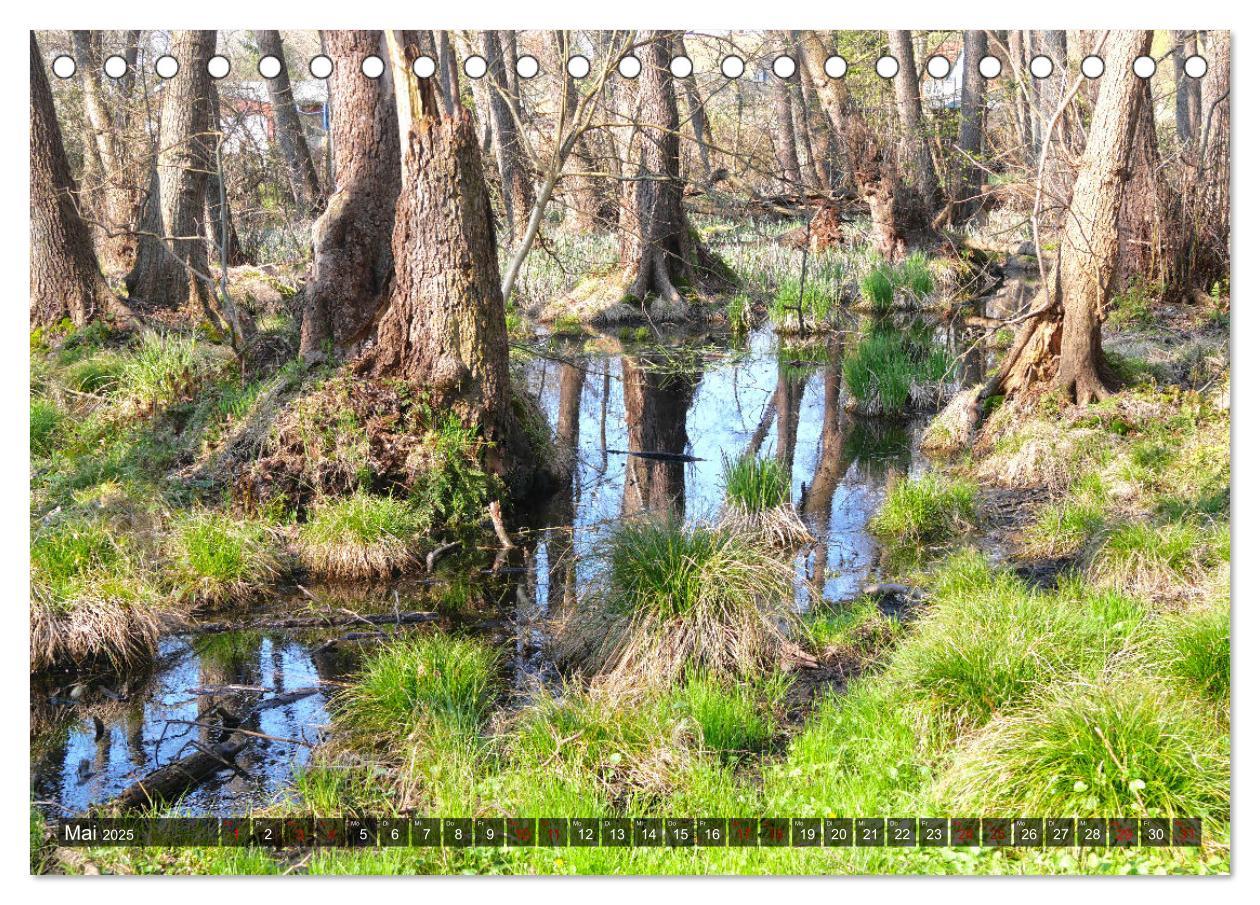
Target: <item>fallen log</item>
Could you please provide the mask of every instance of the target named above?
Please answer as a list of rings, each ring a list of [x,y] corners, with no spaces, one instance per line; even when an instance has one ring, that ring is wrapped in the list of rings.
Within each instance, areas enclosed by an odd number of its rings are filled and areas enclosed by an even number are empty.
[[[123,809],[144,809],[165,801],[176,799],[225,767],[236,769],[235,758],[249,741],[245,738],[233,739],[229,736],[227,740],[214,745],[201,748],[152,772],[126,789],[113,802]]]
[[[324,628],[361,623],[376,625],[399,624],[413,624],[433,621],[439,618],[438,613],[427,611],[360,615],[351,613],[263,620],[244,623],[206,622],[189,626],[175,633],[185,635],[218,633],[228,631],[283,630],[290,629]]]

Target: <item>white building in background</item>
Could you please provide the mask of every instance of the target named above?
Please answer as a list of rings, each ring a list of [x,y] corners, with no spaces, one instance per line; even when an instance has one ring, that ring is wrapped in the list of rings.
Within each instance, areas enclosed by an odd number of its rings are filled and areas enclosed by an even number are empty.
[[[952,67],[946,76],[938,79],[924,73],[920,87],[923,106],[928,110],[956,110],[961,106],[963,76],[965,61],[965,54],[960,41],[957,46],[951,47],[942,46],[937,52],[952,60]]]
[[[220,96],[221,114],[226,128],[225,149],[230,152],[252,146],[263,150],[274,142],[274,123],[271,104],[265,82],[256,80],[223,87]],[[322,80],[309,79],[296,82],[292,85],[296,107],[308,142],[312,150],[322,148],[327,137],[326,107],[328,96],[326,83]]]

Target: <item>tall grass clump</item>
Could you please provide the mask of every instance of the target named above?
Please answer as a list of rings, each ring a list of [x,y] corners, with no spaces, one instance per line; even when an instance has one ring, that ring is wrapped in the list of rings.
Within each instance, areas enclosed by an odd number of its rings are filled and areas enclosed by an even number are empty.
[[[196,604],[218,605],[231,601],[245,601],[262,591],[280,573],[280,561],[273,535],[265,525],[214,512],[201,511],[181,514],[174,524],[171,539],[171,564],[169,576],[177,595],[183,600]]]
[[[728,528],[684,524],[672,519],[644,519],[623,523],[602,543],[598,552],[604,571],[577,606],[560,618],[554,642],[558,658],[624,682],[675,682],[689,670],[702,667],[721,677],[761,675],[772,669],[790,642],[787,634],[794,625],[794,570],[763,546]]]
[[[685,713],[698,725],[704,747],[728,758],[761,751],[769,744],[776,731],[776,724],[767,702],[763,703],[753,683],[728,683],[702,673],[689,676],[685,684],[673,694],[673,706]]]
[[[945,385],[954,367],[948,352],[928,335],[924,335],[912,328],[900,329],[881,321],[864,335],[858,343],[845,354],[842,365],[843,377],[851,398],[847,407],[860,414],[895,414],[936,405],[943,400]]]
[[[882,263],[876,265],[863,276],[859,283],[859,290],[862,297],[876,312],[886,312],[892,309],[894,298],[894,271],[890,264]]]
[[[194,337],[146,330],[135,348],[121,358],[115,393],[137,407],[148,410],[183,399],[191,395],[202,378],[211,370],[212,362],[199,348]]]
[[[58,407],[48,399],[32,398],[30,403],[29,418],[29,429],[30,447],[32,455],[45,455],[53,450],[62,421],[62,415]]]
[[[808,541],[811,535],[791,503],[790,472],[779,460],[746,455],[732,460],[723,454],[723,478],[726,502],[720,521],[722,527],[745,534],[754,541],[764,541],[780,547],[798,546]]]
[[[805,281],[803,288],[799,280],[788,279],[781,283],[769,307],[769,311],[776,330],[787,333],[798,332],[810,332],[823,329],[829,324],[834,305],[833,287],[810,280]]]
[[[879,510],[869,523],[870,530],[878,537],[888,542],[917,547],[923,547],[941,543],[974,525],[978,489],[971,481],[950,479],[932,471],[916,478],[904,477],[893,486]]]
[[[127,545],[100,522],[77,517],[36,531],[31,543],[31,564],[30,657],[32,670],[104,660],[117,667],[143,662],[155,652],[160,626],[159,603]]]
[[[751,301],[746,294],[740,293],[731,297],[727,303],[726,310],[728,325],[732,332],[738,335],[746,334],[752,327],[754,313]]]
[[[1231,663],[1230,612],[1227,604],[1213,604],[1206,607],[1164,615],[1155,622],[1149,644],[1149,657],[1158,673],[1183,681],[1212,702],[1228,705],[1230,694]]]
[[[1189,699],[1173,694],[1148,676],[1128,674],[1050,683],[1028,706],[1000,716],[962,745],[941,778],[936,792],[945,808],[982,813],[1037,813],[1103,817],[1200,815],[1219,823],[1228,819],[1230,782],[1229,737]]]
[[[998,710],[1024,703],[1041,688],[1068,675],[1097,676],[1132,639],[1141,624],[1143,610],[1135,600],[1112,592],[1100,593],[1070,582],[1056,593],[1030,588],[1011,572],[990,570],[979,553],[955,554],[938,572],[929,610],[917,624],[913,636],[893,650],[886,674],[900,695],[950,732],[985,724]]]
[[[922,251],[911,253],[904,261],[898,269],[896,282],[899,288],[903,288],[918,298],[923,298],[932,292],[935,287],[935,279],[928,258]]]
[[[1089,569],[1090,578],[1101,585],[1156,597],[1174,595],[1202,574],[1212,558],[1208,537],[1193,525],[1179,522],[1161,525],[1134,522],[1118,525],[1108,532],[1092,558]]]
[[[405,500],[358,491],[351,497],[322,499],[312,507],[307,521],[299,530],[299,553],[303,564],[316,573],[343,579],[387,576],[414,563],[416,553],[430,525],[427,515]]]
[[[475,640],[436,633],[402,639],[391,643],[369,657],[357,682],[347,688],[335,701],[335,718],[354,733],[389,741],[406,740],[416,729],[441,727],[462,735],[475,734],[489,713],[499,686],[499,661],[493,649]]]

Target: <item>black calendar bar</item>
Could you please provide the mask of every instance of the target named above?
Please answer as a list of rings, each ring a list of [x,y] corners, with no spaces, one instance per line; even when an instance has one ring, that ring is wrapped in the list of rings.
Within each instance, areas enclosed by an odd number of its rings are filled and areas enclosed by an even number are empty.
[[[842,847],[1201,847],[1203,819],[1194,817],[1153,818],[909,817],[612,818],[508,817],[451,818],[415,816],[376,817],[354,816],[309,818],[70,818],[55,822],[56,844],[71,847],[104,846],[150,846],[165,847],[244,846],[264,848],[371,847],[399,846],[462,848],[541,847],[791,847],[820,849]]]

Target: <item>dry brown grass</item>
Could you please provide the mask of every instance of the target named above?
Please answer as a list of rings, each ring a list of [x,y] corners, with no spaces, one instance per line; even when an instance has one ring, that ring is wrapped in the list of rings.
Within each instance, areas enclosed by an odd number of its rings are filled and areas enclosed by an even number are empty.
[[[812,541],[813,537],[793,506],[786,504],[768,509],[754,510],[737,503],[724,508],[718,523],[719,527],[744,535],[758,543],[768,544],[777,548],[794,550]]]
[[[77,666],[103,659],[116,669],[134,666],[148,661],[155,654],[162,626],[162,613],[153,607],[102,597],[84,596],[67,605],[53,605],[38,599],[33,600],[30,611],[30,668],[32,672],[62,666]]]

